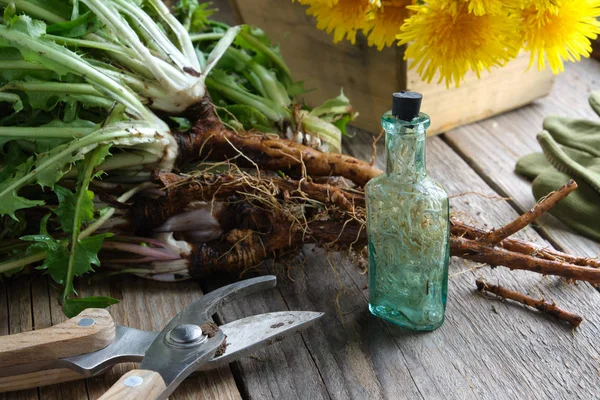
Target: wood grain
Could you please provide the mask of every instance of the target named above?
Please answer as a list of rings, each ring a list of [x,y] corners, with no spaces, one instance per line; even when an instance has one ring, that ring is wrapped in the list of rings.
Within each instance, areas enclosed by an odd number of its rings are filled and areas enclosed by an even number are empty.
[[[110,307],[110,312],[117,324],[145,330],[161,330],[179,311],[203,295],[198,282],[192,281],[176,283],[154,282],[131,276],[127,277],[117,277],[107,280],[96,282],[90,286],[84,286],[82,280],[76,287],[85,295],[108,295],[120,300],[120,304]],[[240,394],[229,368],[224,368],[189,376],[169,398],[173,400],[190,400],[194,399],[221,400],[240,400]],[[104,393],[124,374],[136,367],[134,363],[119,364],[106,374],[88,379],[87,384],[90,399],[97,399]],[[62,313],[59,309],[54,309],[53,315]]]
[[[450,267],[449,297],[445,325],[431,334],[410,333],[389,325],[385,327],[395,338],[403,359],[424,398],[461,398],[494,399],[525,398],[530,399],[561,398],[595,398],[600,380],[597,363],[599,353],[596,347],[600,318],[596,310],[600,305],[600,295],[589,285],[568,286],[560,279],[543,277],[537,274],[520,271],[511,272],[502,267],[494,269],[454,258]],[[428,142],[428,170],[434,178],[444,185],[450,194],[474,192],[489,196],[498,196],[470,167],[439,138],[430,138]],[[500,302],[492,304],[475,293],[475,278],[482,278],[537,297],[543,297],[581,314],[586,320],[575,334],[551,318],[531,311],[521,306]],[[469,195],[451,199],[452,212],[464,213],[481,222],[485,227],[500,226],[516,217],[517,213],[507,202],[489,199],[476,195]],[[352,279],[357,288],[361,288],[366,302],[368,295],[368,280],[352,263],[340,263]],[[369,135],[358,135],[347,149],[364,157],[371,153]],[[544,245],[549,245],[531,228],[526,228],[518,237]]]
[[[69,369],[54,369],[8,377],[0,377],[0,393],[17,391],[20,390],[42,386],[54,385],[60,383],[76,380],[82,380],[81,375]]]
[[[3,334],[15,334],[30,331],[34,328],[34,322],[32,314],[32,306],[33,300],[31,294],[32,285],[30,277],[24,276],[15,278],[2,282],[2,293],[6,295],[7,303],[7,317],[5,320]],[[28,389],[4,394],[0,394],[0,400],[37,400],[39,397],[37,389]]]
[[[67,357],[86,353],[102,349],[111,343],[115,337],[115,324],[107,310],[99,309],[88,309],[83,311],[77,316],[66,321],[48,328],[0,337],[0,367],[29,363]],[[93,324],[83,326],[79,325],[82,320],[91,320]]]
[[[145,399],[149,400],[158,399],[161,393],[166,389],[166,385],[163,379],[158,372],[147,370],[132,370],[124,375],[106,392],[101,396],[99,400],[132,400]],[[128,383],[137,378],[141,382]]]
[[[258,25],[274,40],[281,42],[281,51],[295,78],[304,82],[306,88],[319,89],[304,95],[309,105],[315,107],[330,98],[336,97],[342,87],[354,107],[362,115],[353,123],[358,127],[372,131],[380,131],[379,117],[391,107],[391,92],[407,89],[424,93],[423,107],[430,115],[433,121],[427,134],[436,134],[461,125],[517,108],[549,93],[553,82],[553,76],[550,70],[539,72],[533,68],[529,69],[529,53],[523,53],[503,68],[481,73],[481,79],[474,73],[467,74],[459,87],[447,87],[445,83],[424,83],[416,71],[407,68],[407,62],[403,60],[403,48],[394,45],[381,51],[367,46],[367,39],[359,34],[355,46],[346,41],[333,45],[332,36],[316,28],[316,19],[305,14],[307,7],[280,0],[230,0],[242,22]]]
[[[232,364],[232,368],[240,385],[240,390],[244,398],[257,399],[329,399],[328,392],[313,358],[300,334],[295,334],[287,338]],[[222,324],[247,316],[269,312],[289,310],[285,300],[282,296],[279,287],[281,283],[281,274],[279,274],[278,283],[276,288],[251,295],[222,307],[217,313],[219,320]],[[223,286],[237,279],[245,279],[257,275],[266,275],[274,271],[264,266],[243,275],[211,280],[204,285],[207,291]],[[308,310],[317,310],[310,307]],[[308,330],[316,328],[313,326]]]
[[[518,210],[524,212],[535,204],[530,182],[516,174],[514,170],[517,160],[526,154],[542,151],[534,136],[542,129],[542,122],[545,117],[551,115],[560,115],[598,120],[597,116],[588,104],[588,96],[591,90],[598,87],[600,76],[600,62],[589,59],[576,64],[567,64],[565,73],[558,76],[551,95],[519,110],[476,123],[448,132],[444,138],[484,179],[488,184],[502,196],[509,196]],[[578,255],[594,257],[600,255],[600,244],[579,235],[550,215],[546,215],[537,221],[538,230],[559,249]]]

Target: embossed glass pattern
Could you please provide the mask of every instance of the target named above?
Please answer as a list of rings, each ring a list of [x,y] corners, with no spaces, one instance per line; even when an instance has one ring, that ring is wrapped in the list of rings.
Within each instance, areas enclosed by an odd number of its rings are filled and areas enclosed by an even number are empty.
[[[449,252],[449,207],[447,194],[442,187],[427,175],[425,167],[425,144],[426,130],[429,126],[429,117],[422,113],[410,122],[398,119],[389,112],[382,117],[382,125],[386,133],[387,164],[386,173],[371,180],[366,187],[368,219],[370,290],[369,308],[373,314],[403,327],[415,330],[433,330],[441,326],[444,320],[447,292]]]

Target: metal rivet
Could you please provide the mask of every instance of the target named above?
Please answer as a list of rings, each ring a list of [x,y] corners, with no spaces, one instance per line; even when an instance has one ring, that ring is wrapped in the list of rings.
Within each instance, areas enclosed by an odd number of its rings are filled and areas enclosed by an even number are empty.
[[[94,319],[90,318],[83,318],[78,322],[78,326],[84,327],[88,327],[94,325],[95,321]]]
[[[177,326],[167,333],[165,337],[165,341],[172,346],[180,348],[189,348],[197,346],[207,340],[207,337],[199,326],[192,324],[183,324],[178,326]]]
[[[203,336],[203,332],[200,326],[192,324],[184,324],[176,327],[170,331],[169,336],[170,341],[180,344],[186,344],[194,342],[199,340]]]
[[[129,377],[123,382],[125,386],[130,387],[135,387],[141,385],[143,382],[144,381],[142,377],[136,376],[132,376],[130,377]]]

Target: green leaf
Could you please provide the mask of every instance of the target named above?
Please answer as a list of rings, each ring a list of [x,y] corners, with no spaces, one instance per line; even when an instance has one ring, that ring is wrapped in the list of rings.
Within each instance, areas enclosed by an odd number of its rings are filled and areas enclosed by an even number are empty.
[[[75,219],[75,214],[77,199],[77,195],[70,190],[55,184],[54,189],[59,201],[59,205],[56,210],[56,213],[59,218],[62,230],[68,233],[73,233],[73,228],[76,222]],[[94,203],[93,205],[94,194],[92,191],[86,190],[84,194],[81,195],[81,200],[79,213],[80,223],[86,223],[90,221],[94,218]]]
[[[347,125],[355,118],[351,115],[347,115],[333,122],[334,125],[341,131],[343,135],[348,136],[349,136],[348,132],[347,131]]]
[[[225,121],[232,120],[232,119],[242,124],[243,128],[247,130],[256,129],[265,132],[274,132],[276,129],[266,115],[255,108],[251,106],[239,104],[225,106],[224,109],[218,109],[218,114],[221,119]]]
[[[36,268],[47,271],[50,276],[60,285],[66,285],[67,275],[67,267],[71,256],[69,249],[65,240],[57,240],[48,234],[41,233],[37,235],[31,235],[20,237],[21,240],[34,242],[27,250],[28,254],[38,253],[41,251],[47,251],[47,256],[42,265]],[[104,234],[100,235],[92,236],[77,242],[74,255],[72,256],[74,260],[74,276],[79,277],[89,272],[93,272],[93,266],[100,266],[100,262],[97,255],[101,248],[105,238],[111,236],[111,234]]]
[[[70,38],[75,38],[83,36],[89,33],[95,32],[103,26],[102,23],[90,10],[77,18],[69,21],[49,25],[46,30],[48,34],[58,35]]]
[[[184,26],[188,32],[198,32],[204,30],[209,22],[208,18],[216,12],[216,9],[212,8],[210,3],[205,3],[199,4],[198,0],[180,0],[175,9],[178,18],[182,21]]]
[[[192,125],[189,119],[181,117],[174,117],[173,116],[169,117],[171,121],[173,121],[177,126],[175,129],[179,132],[185,132],[191,129]]]
[[[80,298],[74,299],[67,299],[63,304],[63,311],[68,318],[72,318],[80,313],[84,310],[90,308],[105,308],[111,305],[119,303],[119,301],[113,298],[101,296],[93,296],[91,297]]]
[[[305,94],[310,92],[314,90],[309,90],[304,87],[304,82],[300,81],[292,84],[287,87],[287,91],[289,96],[294,97],[301,94]]]
[[[1,171],[3,175],[8,176],[5,180],[0,181],[0,215],[9,215],[14,219],[16,219],[14,213],[18,210],[45,204],[44,201],[32,200],[22,197],[17,193],[20,188],[12,188],[12,183],[26,176],[29,172],[34,164],[34,159],[31,157],[23,162],[18,163],[15,167],[10,166],[10,162],[8,159],[4,161],[7,165],[8,171],[5,175],[5,170]]]
[[[35,168],[40,171],[36,175],[36,181],[42,188],[45,187],[53,188],[55,183],[59,181],[62,177],[70,168],[71,164],[84,158],[85,155],[83,151],[77,151],[61,158],[51,165],[43,169],[38,168],[46,161],[64,151],[64,146],[58,146],[46,152],[39,154],[35,162]]]
[[[109,145],[104,145],[97,148],[86,156],[84,161],[78,164],[78,186],[73,201],[67,200],[65,212],[66,221],[61,221],[61,225],[70,223],[69,227],[63,229],[70,233],[70,252],[67,264],[64,288],[62,299],[65,302],[73,290],[73,278],[93,270],[91,265],[101,265],[97,255],[107,234],[89,237],[80,241],[79,237],[82,224],[93,218],[93,193],[88,190],[89,185],[94,175],[94,168],[103,162],[108,153]]]
[[[342,91],[336,98],[330,99],[326,101],[318,107],[313,109],[310,113],[310,115],[319,117],[328,114],[348,114],[352,113],[352,108],[349,100]]]
[[[13,1],[4,9],[3,17],[4,21],[8,21],[12,19],[16,14],[16,7]]]
[[[16,17],[12,18],[9,22],[10,28],[25,33],[29,36],[33,38],[39,38],[46,33],[46,24],[42,21],[33,19],[27,15],[23,15]]]

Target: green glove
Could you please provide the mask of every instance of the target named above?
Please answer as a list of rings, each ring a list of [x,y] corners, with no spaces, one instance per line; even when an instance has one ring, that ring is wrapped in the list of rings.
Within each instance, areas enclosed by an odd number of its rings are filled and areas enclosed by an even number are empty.
[[[521,158],[517,163],[516,172],[532,180],[532,191],[537,201],[569,181],[572,177],[580,187],[551,209],[550,213],[575,230],[588,237],[600,241],[600,123],[563,117],[549,117],[544,120],[544,131],[540,132],[537,138],[544,152],[531,154]],[[590,97],[590,103],[596,112],[600,114],[600,92],[595,92]]]
[[[578,188],[550,210],[551,214],[576,231],[592,239],[600,241],[600,194],[585,182],[579,181]],[[532,180],[532,189],[534,197],[538,200],[565,184],[572,178],[568,175],[558,171],[547,161],[543,153],[534,153],[523,157],[517,162],[516,172]]]

